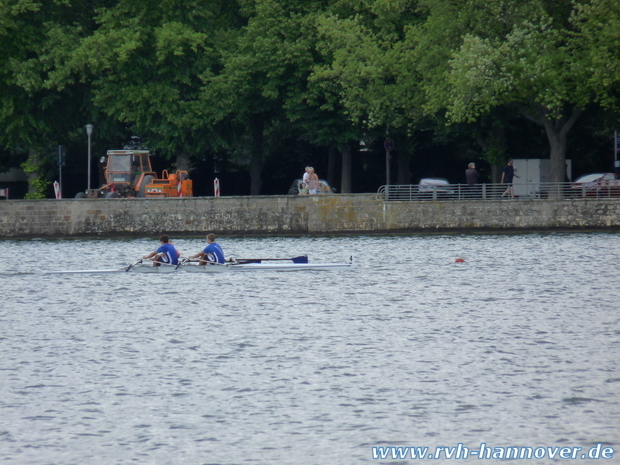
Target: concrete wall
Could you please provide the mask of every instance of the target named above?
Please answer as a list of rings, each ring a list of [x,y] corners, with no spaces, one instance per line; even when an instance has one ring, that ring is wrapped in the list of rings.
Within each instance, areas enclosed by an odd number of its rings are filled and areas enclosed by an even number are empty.
[[[465,201],[385,202],[379,194],[339,194],[341,195],[304,197],[286,196],[215,197],[175,199],[108,199],[18,200],[0,201],[0,237],[90,236],[119,235],[202,234],[209,232],[224,234],[319,234],[456,230],[475,229],[479,230],[557,228],[609,228],[620,227],[620,200],[591,200]]]

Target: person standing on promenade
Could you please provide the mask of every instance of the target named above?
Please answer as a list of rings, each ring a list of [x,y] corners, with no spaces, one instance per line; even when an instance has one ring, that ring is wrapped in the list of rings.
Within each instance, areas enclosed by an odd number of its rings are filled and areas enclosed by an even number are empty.
[[[471,162],[473,163],[469,163],[465,173],[466,175],[466,180],[469,187],[470,194],[472,197],[476,197],[476,184],[478,183],[478,179],[479,175],[475,168],[475,163]]]
[[[467,170],[466,168],[466,180],[469,187],[473,187],[478,183],[478,179],[479,175],[475,168],[475,163],[469,163],[468,168]]]
[[[314,171],[314,168],[310,167],[309,168],[309,173],[308,180],[306,184],[307,185],[309,194],[317,194],[320,186],[319,178],[318,177]]]
[[[510,195],[510,198],[514,198],[514,194],[513,179],[514,177],[521,178],[515,172],[513,165],[513,159],[509,159],[506,165],[503,169],[501,180],[501,184],[505,183],[508,185],[506,190],[501,197],[503,197],[508,194]]]

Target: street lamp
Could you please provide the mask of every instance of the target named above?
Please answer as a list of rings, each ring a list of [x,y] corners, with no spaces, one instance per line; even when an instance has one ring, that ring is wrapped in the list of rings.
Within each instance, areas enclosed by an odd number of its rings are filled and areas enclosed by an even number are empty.
[[[88,153],[87,184],[87,188],[89,192],[90,190],[91,160],[91,137],[94,126],[91,124],[86,124],[86,129],[88,137]]]

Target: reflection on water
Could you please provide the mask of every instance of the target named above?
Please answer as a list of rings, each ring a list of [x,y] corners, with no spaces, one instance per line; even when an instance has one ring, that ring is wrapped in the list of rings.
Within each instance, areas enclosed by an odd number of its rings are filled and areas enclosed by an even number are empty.
[[[302,238],[219,238],[227,255],[283,257],[307,253],[314,262],[346,262],[351,254],[361,266],[348,272],[289,272],[151,275],[49,275],[43,271],[123,267],[157,247],[156,239],[2,241],[1,248],[3,297],[0,311],[0,459],[9,463],[276,464],[343,464],[380,462],[372,459],[371,446],[477,446],[483,442],[493,446],[591,446],[601,442],[619,449],[620,335],[617,268],[620,234],[578,233],[572,234],[450,235]],[[177,237],[175,244],[186,256],[204,248],[203,239]]]

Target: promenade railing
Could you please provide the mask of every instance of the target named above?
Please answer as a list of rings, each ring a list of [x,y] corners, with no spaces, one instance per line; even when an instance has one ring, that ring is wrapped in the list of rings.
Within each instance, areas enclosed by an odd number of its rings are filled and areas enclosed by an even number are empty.
[[[471,186],[464,184],[452,184],[445,186],[426,185],[422,186],[417,185],[383,185],[378,189],[378,193],[383,194],[386,201],[418,201],[439,200],[443,201],[484,200],[522,200],[545,199],[600,199],[611,198],[620,199],[620,182],[604,184],[596,183],[577,184],[569,182],[561,183],[541,182],[531,184],[525,183],[515,184],[511,188],[504,184],[478,184]]]

